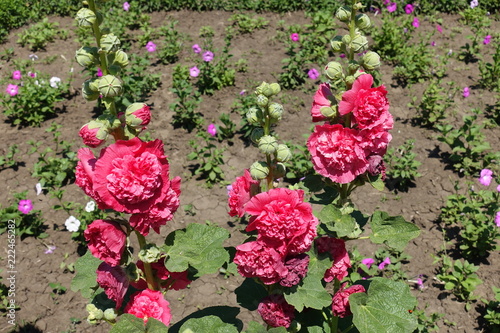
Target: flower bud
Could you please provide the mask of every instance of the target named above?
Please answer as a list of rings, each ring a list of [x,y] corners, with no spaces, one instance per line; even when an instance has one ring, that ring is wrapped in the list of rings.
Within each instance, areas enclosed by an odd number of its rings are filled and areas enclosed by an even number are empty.
[[[103,312],[102,310],[97,308],[94,304],[89,304],[86,306],[87,312],[88,310],[89,315],[87,319],[90,321],[92,321],[101,320],[103,317]]]
[[[259,149],[262,153],[269,154],[274,154],[276,151],[278,147],[278,143],[275,137],[274,137],[270,135],[264,135],[266,136],[262,136],[258,142],[258,145]]]
[[[377,53],[372,51],[369,51],[363,56],[362,61],[362,66],[363,66],[365,70],[370,71],[376,69],[380,67],[380,57]]]
[[[246,114],[246,118],[248,122],[249,123],[253,125],[259,125],[261,124],[261,120],[263,117],[262,111],[259,109],[255,107],[249,108]]]
[[[83,27],[88,28],[92,27],[93,23],[95,22],[97,18],[95,13],[91,10],[87,8],[82,8],[77,12],[76,16],[76,20],[79,27]]]
[[[146,246],[139,251],[138,256],[140,260],[146,263],[151,263],[149,264],[156,262],[160,259],[161,255],[160,249],[154,244],[146,244]]]
[[[368,47],[368,41],[366,37],[360,34],[355,37],[354,38],[351,43],[350,46],[353,50],[356,53],[365,51]]]
[[[93,120],[88,123],[82,126],[79,132],[79,136],[83,139],[84,144],[90,147],[95,148],[102,144],[107,138],[109,133],[109,127],[103,122]]]
[[[325,67],[325,73],[327,77],[331,80],[336,80],[342,78],[344,75],[342,65],[337,62],[333,61],[328,63]]]
[[[126,108],[125,115],[125,120],[127,125],[133,128],[141,128],[148,125],[151,119],[151,115],[150,108],[147,104],[141,103],[133,103]]]
[[[349,34],[342,36],[342,43],[345,45],[349,45],[351,41],[351,38]]]
[[[273,176],[276,180],[278,178],[283,178],[286,174],[286,168],[284,164],[282,163],[276,163],[276,164],[273,171]]]
[[[266,162],[258,161],[252,164],[250,168],[250,173],[253,179],[257,180],[261,180],[266,178],[269,174],[270,170],[269,171],[269,167]]]
[[[350,73],[352,73],[358,70],[360,66],[358,62],[354,60],[350,60],[352,61],[349,61],[348,66],[348,70],[349,68]]]
[[[76,55],[75,57],[78,64],[83,67],[89,67],[97,63],[97,48],[95,47],[91,47],[85,46],[76,51]]]
[[[107,75],[102,77],[101,77],[99,81],[99,90],[101,94],[102,94],[104,98],[111,97],[115,97],[121,95],[122,91],[123,91],[122,82],[116,77],[112,75]]]
[[[283,112],[283,107],[281,104],[273,102],[273,103],[270,104],[268,108],[269,114],[270,117],[273,122],[277,122],[277,121],[281,120]]]
[[[350,20],[351,16],[351,8],[347,6],[343,6],[339,8],[336,13],[336,18],[341,21],[344,22],[346,22]]]
[[[271,83],[270,86],[273,95],[277,95],[281,90],[280,85],[277,83]]]
[[[90,101],[96,100],[100,95],[98,88],[95,83],[99,80],[97,79],[92,79],[84,82],[82,88],[82,96],[83,96],[85,100]]]
[[[263,128],[257,127],[252,130],[250,137],[251,141],[257,144],[262,137],[263,137],[264,133],[264,132]]]
[[[363,30],[371,27],[371,22],[369,17],[365,14],[358,14],[357,16],[356,14],[355,23],[357,28],[361,30]]]
[[[343,38],[342,36],[338,35],[331,40],[331,42],[332,50],[335,52],[340,52],[345,50],[345,45],[342,40]]]
[[[351,85],[354,83],[355,79],[355,77],[351,75],[349,77],[348,75],[345,79],[346,84]]]
[[[262,94],[258,94],[256,100],[257,104],[261,107],[265,107],[267,106],[269,102],[268,98],[264,95]]]
[[[289,161],[292,157],[292,153],[291,152],[287,145],[283,144],[279,144],[277,150],[276,154],[277,156],[276,157],[279,162],[285,162]]]
[[[266,82],[263,82],[256,88],[255,93],[258,95],[263,95],[267,97],[269,97],[273,95],[273,90],[270,85]]]
[[[320,113],[324,116],[328,118],[335,118],[338,114],[338,113],[335,106],[335,108],[325,106],[320,108]]]
[[[112,308],[109,308],[105,310],[103,314],[105,320],[109,321],[110,322],[115,322],[118,314],[117,313],[116,309]]]
[[[116,50],[115,57],[113,63],[118,65],[123,68],[127,66],[128,66],[129,62],[128,55],[122,50],[118,50],[117,52]]]
[[[118,49],[121,43],[118,37],[113,34],[113,33],[102,35],[100,40],[101,50],[107,53],[112,52],[118,51]]]

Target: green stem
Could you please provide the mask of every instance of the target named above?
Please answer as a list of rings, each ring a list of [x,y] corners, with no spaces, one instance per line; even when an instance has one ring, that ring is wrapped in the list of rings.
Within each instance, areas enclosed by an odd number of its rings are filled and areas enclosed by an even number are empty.
[[[330,332],[333,333],[337,333],[338,331],[338,321],[339,317],[335,316],[334,317],[332,313],[332,318],[330,322]],[[335,295],[340,288],[340,281],[337,279],[335,279],[334,282],[334,291],[333,295]]]
[[[154,290],[158,290],[157,283],[151,267],[150,263],[144,262],[144,268],[146,280],[149,289]],[[146,240],[144,236],[137,231],[135,231],[139,244],[141,249],[145,248],[146,244]]]
[[[93,31],[97,46],[100,50],[101,44],[100,46],[100,42],[102,35],[99,26],[98,20],[96,19],[92,26]],[[108,73],[107,62],[106,55],[103,53],[99,53],[100,64],[103,75],[107,75]],[[88,0],[89,9],[92,10],[97,16],[97,8],[94,0]]]

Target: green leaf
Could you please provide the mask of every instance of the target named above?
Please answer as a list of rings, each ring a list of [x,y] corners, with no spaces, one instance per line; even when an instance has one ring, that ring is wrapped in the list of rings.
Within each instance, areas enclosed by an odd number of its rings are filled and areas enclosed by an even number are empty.
[[[149,333],[168,333],[168,327],[162,322],[153,318],[149,318],[147,322],[146,328],[146,332]]]
[[[324,226],[330,231],[336,233],[336,237],[339,238],[347,237],[350,238],[356,238],[360,235],[362,231],[360,227],[354,218],[350,215],[346,214],[342,214],[341,210],[332,204],[324,207],[318,215],[319,220],[322,222],[322,226]]]
[[[235,293],[237,298],[237,301],[240,306],[249,310],[253,311],[257,310],[258,306],[262,299],[268,295],[267,291],[262,284],[257,283],[254,279],[246,278],[243,282],[239,287],[235,289]]]
[[[283,327],[270,328],[269,330],[268,330],[259,323],[254,321],[252,321],[248,323],[248,328],[242,333],[287,333],[287,330]]]
[[[382,175],[380,174],[376,176],[369,176],[368,179],[371,186],[379,191],[383,191],[385,188],[385,184],[382,178]]]
[[[358,293],[352,294],[349,298],[350,307],[353,314],[353,322],[360,333],[411,333],[417,328],[417,318],[407,310],[413,310],[417,304],[417,300],[412,294],[407,284],[403,282],[399,282],[377,277],[372,280],[366,293]]]
[[[197,271],[194,277],[199,277],[205,274],[209,274],[216,273],[223,264],[229,261],[229,255],[222,244],[229,236],[229,232],[221,227],[194,223],[188,225],[186,229],[177,230],[169,234],[166,239],[164,249],[168,257],[166,263],[166,267],[169,271],[180,272],[187,270],[191,266]]]
[[[215,316],[207,316],[200,318],[194,318],[190,319],[183,324],[179,330],[179,333],[189,333],[206,332],[229,333],[239,333],[236,327],[230,324],[223,322],[219,317]]]
[[[319,259],[315,254],[313,250],[308,252],[310,259],[307,275],[300,284],[288,289],[284,295],[287,302],[295,307],[300,312],[306,307],[316,309],[321,309],[324,307],[329,306],[332,302],[332,297],[326,290],[322,282],[326,270],[330,268],[332,264],[329,256],[321,256]]]
[[[370,220],[370,224],[372,231],[370,238],[374,243],[379,244],[383,243],[392,248],[401,251],[405,248],[410,240],[419,236],[420,230],[417,226],[404,220],[404,218],[400,216],[391,217],[386,212],[376,211],[372,216]]]
[[[75,292],[80,291],[83,297],[87,298],[91,297],[95,290],[97,285],[96,278],[96,271],[98,267],[102,262],[102,261],[96,258],[88,251],[81,257],[76,261],[75,266],[76,275],[74,277],[71,283],[71,290]]]
[[[145,327],[143,319],[138,318],[131,314],[125,314],[121,315],[119,321],[114,325],[110,331],[110,333],[139,333],[144,332],[144,333],[148,332]]]

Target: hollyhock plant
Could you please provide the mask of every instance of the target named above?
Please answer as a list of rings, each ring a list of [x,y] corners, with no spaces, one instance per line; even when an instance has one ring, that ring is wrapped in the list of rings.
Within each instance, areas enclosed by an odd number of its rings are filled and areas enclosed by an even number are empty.
[[[129,285],[129,281],[125,271],[122,267],[118,266],[111,266],[105,262],[102,262],[99,266],[96,272],[97,274],[97,282],[104,291],[110,300],[116,301],[116,309],[120,309]]]
[[[118,223],[110,220],[94,220],[87,228],[84,232],[84,236],[88,243],[89,249],[94,257],[102,260],[112,266],[116,266],[120,264],[123,252],[125,248],[127,236]]]
[[[354,129],[346,128],[339,124],[331,125],[325,124],[323,125],[317,125],[308,140],[307,145],[308,149],[311,154],[312,161],[315,171],[325,177],[329,178],[334,182],[342,184],[348,183],[352,181],[359,175],[363,174],[368,168],[365,151],[361,145],[362,139],[358,131]]]
[[[205,62],[209,62],[213,60],[214,56],[214,55],[211,51],[207,51],[203,53],[202,57]]]
[[[151,263],[151,267],[154,273],[155,277],[159,279],[160,284],[164,287],[168,289],[178,290],[185,289],[192,281],[188,277],[188,271],[178,272],[171,272],[166,269],[165,264],[165,257],[162,257],[158,262]],[[147,282],[142,278],[137,281],[130,283],[137,289],[141,290],[147,288]],[[144,264],[140,259],[137,263],[137,267],[142,271],[145,272]]]
[[[257,310],[266,324],[272,327],[282,327],[289,328],[295,316],[294,312],[295,308],[291,305],[287,303],[283,295],[276,294],[272,294],[264,298],[260,303]]]
[[[295,42],[299,41],[299,37],[300,38],[298,33],[293,33],[290,35],[290,39]]]
[[[33,204],[32,204],[31,200],[26,199],[24,200],[20,200],[18,205],[18,209],[21,213],[25,214],[29,214],[33,208]]]
[[[230,209],[229,214],[231,216],[235,216],[242,217],[245,213],[244,205],[250,200],[251,196],[257,194],[259,187],[259,181],[252,179],[252,178],[248,169],[245,169],[243,176],[237,177],[235,181],[228,188],[228,204]]]
[[[346,284],[345,282],[334,296],[332,300],[332,311],[334,315],[344,319],[347,316],[352,315],[350,308],[349,300],[349,296],[354,293],[362,293],[366,292],[365,288],[361,285],[355,285],[345,288]]]
[[[171,318],[170,303],[166,300],[165,300],[161,291],[154,291],[146,288],[145,290],[139,291],[133,294],[130,299],[124,310],[125,313],[129,313],[139,318],[143,319],[145,324],[149,318],[157,319],[167,326],[170,324]]]
[[[316,227],[319,222],[312,212],[312,206],[308,203],[304,202],[304,192],[301,190],[293,190],[282,188],[276,188],[253,196],[245,206],[245,211],[252,216],[246,229],[246,231],[258,230],[258,235],[257,239],[274,248],[280,253],[284,255],[302,253],[308,251],[316,234]]]
[[[358,77],[353,84],[351,89],[345,92],[342,96],[342,100],[340,101],[338,110],[341,116],[352,112],[354,118],[352,123],[360,129],[372,129],[380,126],[385,130],[389,130],[393,128],[393,118],[389,111],[389,103],[386,96],[387,91],[384,85],[372,88],[373,78],[370,74],[363,74]]]
[[[326,120],[326,118],[321,112],[321,108],[326,107],[330,107],[334,97],[331,91],[329,83],[321,83],[319,87],[314,96],[313,101],[312,107],[310,112],[312,117],[312,122],[317,122]]]
[[[282,286],[287,287],[291,287],[298,284],[305,277],[307,273],[310,259],[308,255],[304,254],[299,254],[298,256],[289,258],[285,262],[285,267],[287,268],[288,272],[285,278],[284,278],[278,283]]]
[[[82,126],[78,134],[82,139],[84,144],[90,147],[95,148],[101,145],[106,139],[108,135],[106,128],[104,128],[104,124],[96,121],[92,121]]]
[[[21,72],[18,70],[14,71],[13,70],[12,77],[15,80],[20,80],[22,77]]]
[[[7,93],[8,94],[13,97],[17,95],[19,90],[19,86],[17,85],[12,84],[8,84],[6,91]]]
[[[150,123],[151,117],[151,109],[147,104],[143,103],[131,103],[127,108],[125,112],[125,121],[127,125],[133,128],[138,129],[142,129]]]
[[[479,182],[484,186],[489,186],[493,178],[493,171],[489,169],[482,169],[480,173]]]
[[[345,246],[345,241],[341,239],[337,239],[330,237],[323,237],[315,239],[315,243],[318,251],[318,253],[323,253],[328,252],[333,260],[332,267],[325,272],[324,279],[326,282],[330,282],[336,279],[340,281],[346,277],[348,273],[347,271],[351,266],[350,259]]]

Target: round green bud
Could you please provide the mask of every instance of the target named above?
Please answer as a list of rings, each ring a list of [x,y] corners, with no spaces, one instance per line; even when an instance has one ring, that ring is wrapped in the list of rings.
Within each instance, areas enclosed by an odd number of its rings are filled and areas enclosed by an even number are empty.
[[[115,57],[113,63],[123,68],[127,66],[128,66],[129,62],[128,55],[122,50],[118,50],[117,52],[116,50]]]
[[[88,319],[89,320],[101,320],[103,317],[103,312],[102,310],[97,308],[94,304],[88,304],[86,307],[87,310],[89,314]]]
[[[320,113],[324,116],[328,118],[335,118],[338,114],[336,108],[334,108],[325,106],[320,108]]]
[[[273,102],[273,103],[270,104],[268,108],[270,119],[274,122],[281,120],[283,112],[283,107],[281,104]]]
[[[138,281],[140,277],[139,271],[142,272],[142,271],[138,269],[137,265],[135,263],[131,262],[125,267],[125,271],[126,275],[130,282],[131,281]]]
[[[349,71],[352,73],[358,70],[360,66],[358,62],[354,60],[350,60],[352,61],[349,61],[348,66]]]
[[[344,77],[343,68],[341,64],[337,62],[333,61],[328,63],[325,67],[325,73],[327,77],[331,80],[336,80],[341,78]]]
[[[355,79],[355,77],[351,75],[349,77],[348,75],[345,79],[346,84],[351,85],[354,83]]]
[[[351,8],[347,6],[343,6],[339,8],[336,13],[336,18],[341,21],[344,22],[346,22],[350,20],[351,16]]]
[[[276,164],[273,171],[273,176],[275,179],[284,177],[286,174],[286,168],[284,164],[280,163],[276,163]]]
[[[131,103],[127,108],[125,112],[125,120],[127,125],[133,128],[138,129],[144,128],[146,126],[150,123],[151,117],[150,107],[144,103]]]
[[[355,23],[357,28],[363,30],[371,27],[371,22],[369,17],[365,14],[358,14],[357,16],[356,14]]]
[[[95,132],[95,137],[100,140],[106,140],[110,131],[109,122],[103,121],[105,122],[101,121],[91,120],[90,122],[85,125],[89,130],[98,129],[96,133]]]
[[[115,52],[119,50],[118,49],[121,43],[118,37],[113,34],[113,33],[102,35],[100,40],[101,50],[107,53],[111,52]]]
[[[267,97],[272,96],[273,92],[271,86],[267,82],[263,82],[256,88],[255,93],[258,95],[264,95]]]
[[[332,50],[335,52],[340,52],[345,50],[345,45],[342,40],[343,40],[343,37],[339,35],[336,35],[331,41]]]
[[[283,144],[279,144],[277,149],[276,156],[277,160],[280,162],[287,162],[292,158],[292,154],[290,150],[287,145]]]
[[[277,83],[271,83],[270,86],[273,95],[277,95],[281,90],[280,85]]]
[[[349,45],[351,41],[351,39],[350,35],[346,34],[348,35],[344,35],[342,38],[342,42],[345,44],[343,45]]]
[[[262,136],[258,142],[258,145],[259,149],[262,153],[269,154],[273,154],[277,151],[278,145],[276,138],[270,135],[264,135],[266,136]]]
[[[75,57],[78,64],[83,67],[89,67],[97,63],[98,54],[97,53],[97,48],[95,47],[91,47],[85,46],[76,51],[76,55]]]
[[[362,61],[362,66],[363,66],[365,70],[369,71],[374,70],[380,67],[380,57],[377,53],[372,51],[369,51],[363,56]]]
[[[265,107],[267,106],[269,102],[268,98],[264,95],[262,94],[258,94],[256,100],[257,104],[261,107]]]
[[[360,2],[358,2],[354,4],[353,9],[357,11],[358,11],[364,8],[365,6]]]
[[[95,13],[91,10],[87,8],[82,8],[77,12],[76,16],[76,20],[79,27],[89,28],[96,22],[97,18]]]
[[[264,133],[264,132],[263,128],[259,127],[252,129],[252,131],[250,137],[251,141],[255,143],[258,143],[261,138],[263,137]]]
[[[255,107],[251,107],[246,113],[246,118],[248,122],[249,123],[253,125],[260,125],[263,117],[262,111],[259,109]]]
[[[368,47],[368,41],[366,37],[362,35],[359,34],[354,38],[350,44],[350,46],[353,50],[356,53],[365,51]]]
[[[104,98],[111,97],[115,97],[121,95],[122,91],[123,91],[122,82],[116,77],[112,75],[108,75],[101,77],[99,81],[99,92],[102,94]]]
[[[100,96],[99,89],[95,90],[93,87],[96,85],[91,83],[96,83],[94,82],[99,80],[95,79],[91,79],[84,82],[82,88],[82,96],[83,96],[85,100],[90,101],[96,100]]]
[[[117,315],[117,311],[113,308],[109,308],[105,310],[103,314],[105,320],[106,320],[110,322],[115,322],[118,314]]]
[[[146,246],[139,251],[138,256],[140,260],[146,263],[152,263],[156,262],[160,259],[161,255],[160,249],[154,244],[146,244]]]
[[[250,173],[253,179],[257,180],[261,180],[266,178],[269,174],[270,170],[268,165],[266,162],[258,161],[252,164],[250,168]]]

